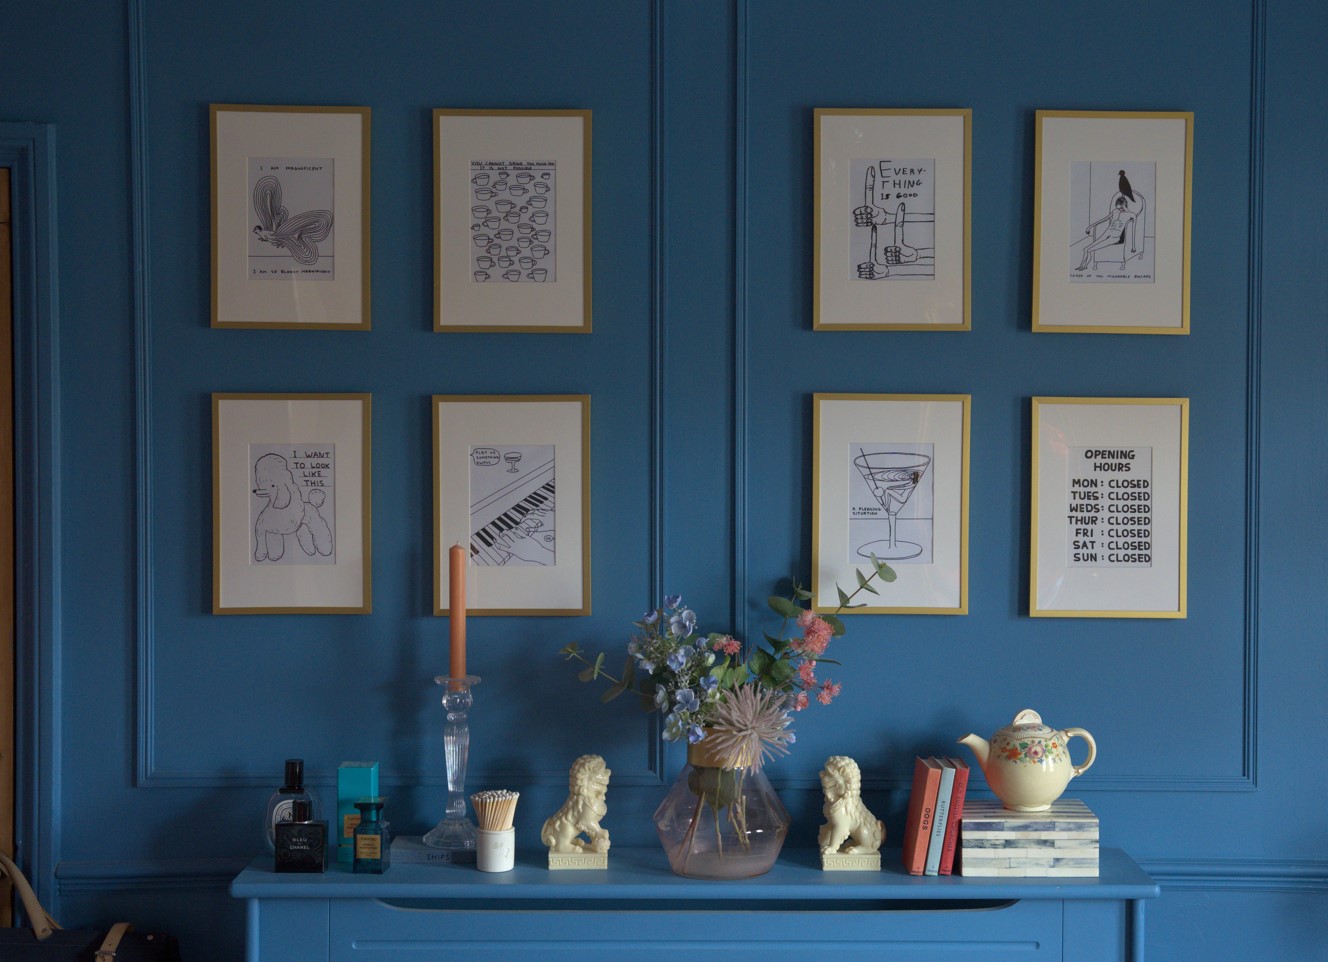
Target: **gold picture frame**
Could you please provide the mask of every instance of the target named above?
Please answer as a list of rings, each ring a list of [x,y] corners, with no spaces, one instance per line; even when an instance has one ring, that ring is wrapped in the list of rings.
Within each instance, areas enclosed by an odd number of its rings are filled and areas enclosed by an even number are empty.
[[[813,395],[813,439],[812,604],[818,610],[835,610],[839,605],[837,586],[855,584],[855,570],[872,571],[872,556],[890,565],[898,577],[867,605],[844,610],[843,614],[968,614],[968,553],[970,396],[957,394],[817,394]]]
[[[971,189],[972,113],[971,109],[819,108],[814,111],[814,260],[813,330],[967,331],[971,329]]]
[[[370,330],[371,321],[370,290],[370,108],[347,106],[296,106],[212,104],[210,110],[212,328],[265,329]]]
[[[1187,616],[1188,398],[1033,397],[1032,408],[1030,579],[1029,614],[1033,617],[1138,618],[1182,619]]]
[[[372,587],[371,522],[371,440],[372,398],[368,393],[326,394],[213,393],[212,398],[213,442],[213,614],[370,614]]]
[[[592,112],[588,110],[497,110],[440,108],[433,111],[434,191],[434,331],[445,332],[591,333],[592,327],[592,287],[591,282]]]
[[[434,614],[448,615],[449,550],[455,543],[467,547],[469,560],[466,577],[467,615],[571,616],[591,614],[590,513],[590,397],[586,395],[435,395],[432,399],[434,498]]]
[[[1190,330],[1190,274],[1193,134],[1194,114],[1189,112],[1130,112],[1039,110],[1036,114],[1035,180],[1032,306],[1032,331],[1053,333],[1188,334]]]

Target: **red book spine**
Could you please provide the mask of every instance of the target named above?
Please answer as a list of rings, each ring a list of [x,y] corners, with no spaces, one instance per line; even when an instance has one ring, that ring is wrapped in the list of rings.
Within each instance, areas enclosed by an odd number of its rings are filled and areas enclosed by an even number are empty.
[[[953,865],[958,839],[958,833],[963,812],[966,787],[969,776],[969,768],[962,760],[948,756],[947,761],[954,765],[956,771],[939,869],[939,874],[944,875],[952,874]]]
[[[903,866],[910,874],[923,875],[941,774],[941,765],[933,758],[917,757],[903,842]]]

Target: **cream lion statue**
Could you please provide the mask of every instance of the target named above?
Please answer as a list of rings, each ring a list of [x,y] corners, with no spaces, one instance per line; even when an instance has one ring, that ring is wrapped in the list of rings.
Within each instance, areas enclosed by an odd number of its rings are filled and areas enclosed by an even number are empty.
[[[546,820],[541,830],[541,840],[549,849],[550,854],[607,853],[610,847],[609,831],[600,827],[600,819],[608,813],[605,799],[611,774],[602,757],[588,753],[576,759],[569,772],[569,796],[558,811]],[[585,833],[586,839],[579,838],[581,833]]]
[[[885,838],[884,823],[874,817],[861,800],[861,775],[859,767],[851,757],[833,756],[828,759],[820,775],[825,800],[822,811],[828,822],[819,830],[818,843],[821,855],[840,854],[867,854],[878,851]]]

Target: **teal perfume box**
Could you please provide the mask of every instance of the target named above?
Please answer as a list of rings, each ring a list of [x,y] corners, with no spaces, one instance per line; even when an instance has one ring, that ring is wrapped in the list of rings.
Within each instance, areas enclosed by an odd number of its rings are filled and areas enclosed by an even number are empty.
[[[379,762],[348,761],[339,764],[337,780],[337,815],[334,829],[337,841],[337,862],[353,863],[354,831],[360,820],[360,813],[354,805],[355,799],[379,795]]]

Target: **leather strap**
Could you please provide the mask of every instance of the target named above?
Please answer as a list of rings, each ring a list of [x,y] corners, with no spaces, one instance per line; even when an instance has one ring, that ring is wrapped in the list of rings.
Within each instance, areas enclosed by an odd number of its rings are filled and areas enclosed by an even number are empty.
[[[0,873],[9,877],[20,899],[35,936],[39,941],[48,938],[54,930],[61,928],[46,911],[41,904],[24,874],[6,854],[0,851]]]
[[[121,922],[112,926],[100,947],[95,954],[95,962],[114,962],[119,944],[123,937],[131,928],[131,923]]]

